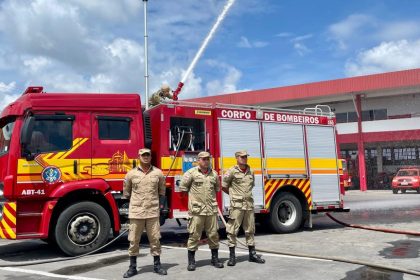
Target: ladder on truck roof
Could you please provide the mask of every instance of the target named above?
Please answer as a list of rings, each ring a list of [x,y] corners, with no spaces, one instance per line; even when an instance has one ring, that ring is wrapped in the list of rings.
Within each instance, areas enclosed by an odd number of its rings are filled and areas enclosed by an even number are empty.
[[[286,109],[282,108],[268,107],[252,105],[224,104],[226,103],[205,103],[185,101],[164,101],[160,104],[170,107],[174,106],[193,107],[202,107],[214,109],[215,108],[237,109],[254,110],[262,110],[278,112],[290,113],[308,115],[323,116],[330,117],[334,117],[335,115],[331,110],[330,106],[321,104],[317,105],[314,107],[308,107],[303,110],[295,109]]]

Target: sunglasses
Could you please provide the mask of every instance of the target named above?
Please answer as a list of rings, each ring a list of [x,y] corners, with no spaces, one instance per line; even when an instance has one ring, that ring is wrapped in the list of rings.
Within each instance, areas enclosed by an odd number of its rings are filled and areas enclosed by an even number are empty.
[[[245,159],[249,157],[245,155],[246,156],[239,156],[240,158]]]

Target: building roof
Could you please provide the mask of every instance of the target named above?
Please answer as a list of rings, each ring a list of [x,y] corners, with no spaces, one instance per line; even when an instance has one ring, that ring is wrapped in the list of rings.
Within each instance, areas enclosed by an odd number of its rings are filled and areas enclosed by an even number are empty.
[[[260,104],[269,104],[286,102],[292,100],[315,100],[321,98],[330,98],[346,96],[351,99],[354,94],[361,93],[366,94],[378,92],[385,92],[413,88],[418,92],[420,88],[420,68],[393,72],[347,78],[325,81],[296,85],[273,88],[220,95],[191,99],[189,101],[208,103],[218,103],[247,105]]]

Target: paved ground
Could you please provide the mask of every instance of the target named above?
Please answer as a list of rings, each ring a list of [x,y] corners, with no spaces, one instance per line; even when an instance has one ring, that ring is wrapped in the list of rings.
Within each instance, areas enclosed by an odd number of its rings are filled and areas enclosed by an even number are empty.
[[[390,271],[374,269],[366,266],[323,260],[285,256],[263,253],[267,264],[261,265],[248,262],[246,250],[238,250],[239,261],[236,267],[214,268],[209,265],[209,252],[205,243],[197,253],[198,269],[194,272],[187,272],[186,267],[186,251],[184,247],[187,237],[184,224],[180,229],[173,221],[163,226],[162,241],[164,247],[162,256],[163,266],[169,270],[165,279],[214,279],[215,277],[225,279],[420,279],[420,277]],[[420,237],[397,234],[392,234],[342,227],[323,215],[318,215],[313,220],[314,228],[291,234],[273,234],[262,227],[258,227],[257,246],[265,249],[315,255],[333,256],[420,271],[419,253]],[[43,260],[63,257],[62,253],[40,241],[0,241],[0,266],[5,265],[9,267],[0,267],[0,279],[121,279],[128,265],[126,250],[128,244],[125,236],[104,253],[81,259],[52,263],[20,267],[11,267],[24,261]],[[411,193],[394,195],[389,191],[369,191],[365,193],[350,191],[346,196],[346,205],[353,210],[349,213],[334,214],[334,216],[348,223],[360,224],[415,231],[420,231],[420,194]],[[143,248],[138,263],[141,273],[132,279],[163,279],[152,272],[152,259],[147,248]],[[220,255],[223,261],[227,262],[228,254],[227,247],[222,243]],[[222,230],[222,240],[226,240]],[[143,244],[147,245],[147,240],[142,240]]]

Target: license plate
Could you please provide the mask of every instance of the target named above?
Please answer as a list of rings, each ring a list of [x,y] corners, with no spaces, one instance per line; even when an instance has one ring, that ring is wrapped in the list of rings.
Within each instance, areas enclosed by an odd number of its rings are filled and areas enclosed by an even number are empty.
[[[408,184],[408,182],[404,181],[402,182],[401,183],[402,186],[407,186]]]

